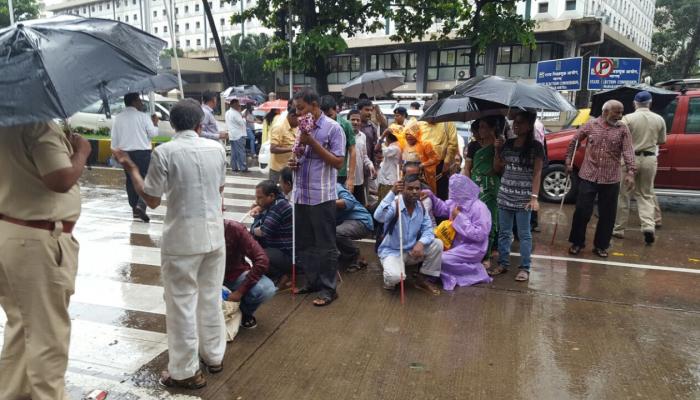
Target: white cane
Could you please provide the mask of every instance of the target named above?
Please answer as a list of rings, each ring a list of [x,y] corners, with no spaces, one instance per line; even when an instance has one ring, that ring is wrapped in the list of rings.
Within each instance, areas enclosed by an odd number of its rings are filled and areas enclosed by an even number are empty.
[[[291,290],[293,298],[296,293],[296,221],[295,217],[296,199],[297,176],[296,171],[293,175],[292,184],[292,245],[292,273],[291,282],[292,288]]]
[[[403,232],[401,214],[401,208],[400,210],[402,196],[403,195],[399,194],[399,199],[397,203],[397,222],[399,226],[399,238],[400,256],[401,264],[400,287],[400,296],[402,306],[405,302],[405,292],[404,288],[405,270],[405,264],[403,254]],[[396,166],[397,172],[397,176],[399,180],[401,179],[400,170],[399,164]]]
[[[566,195],[570,189],[569,186],[571,183],[571,174],[573,171],[573,166],[579,142],[580,141],[576,140],[573,152],[571,161],[569,166],[571,171],[566,178],[564,190],[557,215],[557,219],[555,224],[551,241],[550,246],[554,244],[555,239],[559,223],[560,215],[562,214],[564,202],[565,202]]]

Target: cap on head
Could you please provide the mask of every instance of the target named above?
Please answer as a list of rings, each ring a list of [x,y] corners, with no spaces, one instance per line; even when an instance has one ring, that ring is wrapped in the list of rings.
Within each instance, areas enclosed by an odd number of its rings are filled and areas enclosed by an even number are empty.
[[[652,98],[651,94],[647,91],[639,91],[635,96],[634,101],[640,103],[644,103],[648,102],[652,100]]]

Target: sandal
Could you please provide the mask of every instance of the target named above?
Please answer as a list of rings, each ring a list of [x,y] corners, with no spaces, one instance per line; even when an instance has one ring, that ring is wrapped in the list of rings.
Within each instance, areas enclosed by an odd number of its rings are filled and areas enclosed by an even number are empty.
[[[430,281],[424,277],[419,275],[418,279],[414,283],[414,287],[418,289],[434,296],[439,296],[441,293],[441,291],[436,284]]]
[[[185,389],[190,390],[197,390],[205,387],[207,383],[200,369],[195,375],[189,378],[181,380],[177,380],[172,378],[167,371],[163,371],[159,380],[159,384],[165,387],[172,388],[176,387]]]
[[[519,282],[524,282],[529,280],[529,271],[524,269],[520,269],[514,279]]]
[[[243,316],[240,326],[244,328],[245,329],[253,329],[257,327],[257,321],[255,317],[253,316]]]
[[[574,255],[578,255],[582,249],[582,246],[577,245],[573,245],[568,249],[569,254]]]
[[[307,287],[300,287],[302,288],[297,288],[293,289],[293,293],[296,295],[301,295],[313,293],[318,292],[318,290]]]
[[[487,274],[490,276],[495,276],[506,273],[508,269],[501,265],[495,265],[497,266],[493,266],[488,269],[487,270]]]
[[[318,297],[313,301],[313,305],[317,307],[324,307],[329,305],[338,298],[337,292],[333,292],[333,294],[331,295],[325,294]]]
[[[368,263],[364,261],[360,261],[358,262],[352,263],[347,269],[348,274],[349,273],[354,273],[364,269],[368,267]]]
[[[602,258],[607,258],[609,254],[608,253],[606,250],[598,248],[594,248],[593,251],[593,253]]]

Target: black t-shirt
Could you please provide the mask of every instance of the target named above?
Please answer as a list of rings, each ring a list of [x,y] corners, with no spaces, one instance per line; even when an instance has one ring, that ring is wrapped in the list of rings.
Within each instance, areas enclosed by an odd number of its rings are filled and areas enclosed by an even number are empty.
[[[474,140],[469,143],[466,151],[466,155],[465,158],[472,159],[474,158],[476,152],[481,149],[482,146],[481,146],[479,142]]]

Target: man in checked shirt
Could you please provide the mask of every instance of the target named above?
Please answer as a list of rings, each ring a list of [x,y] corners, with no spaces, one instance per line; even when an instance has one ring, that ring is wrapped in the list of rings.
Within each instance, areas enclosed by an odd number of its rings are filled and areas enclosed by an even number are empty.
[[[571,173],[571,161],[576,143],[587,139],[584,160],[578,174],[580,179],[577,201],[569,239],[572,244],[569,250],[569,254],[576,255],[585,247],[587,225],[590,220],[597,197],[599,220],[595,232],[593,253],[601,257],[607,257],[616,216],[617,202],[621,176],[620,172],[621,159],[623,159],[626,170],[623,183],[629,187],[633,187],[636,168],[631,135],[627,126],[620,122],[625,107],[619,101],[611,100],[603,105],[602,116],[590,121],[579,129],[569,145],[566,161],[567,172]]]

